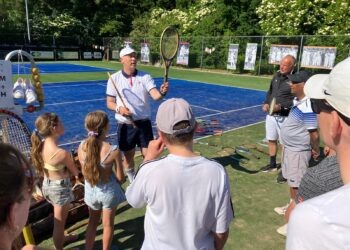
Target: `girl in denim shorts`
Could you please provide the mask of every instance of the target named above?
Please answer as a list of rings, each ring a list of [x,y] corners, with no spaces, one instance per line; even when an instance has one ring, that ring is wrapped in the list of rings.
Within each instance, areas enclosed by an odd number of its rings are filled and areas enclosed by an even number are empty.
[[[79,183],[78,177],[79,173],[77,168],[71,158],[69,153],[63,149],[58,147],[57,142],[60,136],[64,135],[64,127],[58,116],[54,113],[44,113],[35,120],[35,129],[31,136],[32,148],[32,162],[39,175],[43,177],[42,190],[45,199],[53,205],[54,209],[54,220],[53,239],[54,245],[57,250],[63,249],[64,244],[77,238],[77,236],[64,236],[64,230],[70,204],[74,199],[71,186],[70,176],[73,175]]]
[[[114,228],[114,218],[117,205],[125,201],[125,196],[120,184],[124,182],[125,177],[122,167],[122,163],[120,151],[115,145],[111,145],[105,141],[107,133],[109,129],[109,121],[106,113],[102,111],[97,111],[86,114],[85,122],[85,127],[88,132],[88,136],[80,145],[78,149],[78,155],[82,168],[82,172],[85,179],[85,202],[89,208],[89,221],[86,233],[86,244],[85,249],[89,250],[93,249],[96,233],[96,229],[98,225],[102,214],[103,232],[103,249],[109,249],[112,243]]]

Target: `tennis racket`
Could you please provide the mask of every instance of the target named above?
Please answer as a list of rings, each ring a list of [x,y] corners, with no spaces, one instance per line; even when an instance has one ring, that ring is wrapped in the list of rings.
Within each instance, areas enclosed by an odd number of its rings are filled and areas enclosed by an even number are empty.
[[[268,113],[270,116],[273,115],[274,111],[274,107],[276,103],[276,97],[273,97],[270,103],[269,108],[269,112]]]
[[[162,33],[160,40],[160,52],[162,56],[165,69],[164,78],[164,82],[168,82],[168,72],[173,59],[176,56],[179,45],[179,35],[175,27],[171,26],[167,26]]]
[[[257,155],[251,152],[249,149],[242,146],[237,146],[235,150],[236,153],[240,153],[252,155],[255,159],[259,159],[261,158]]]
[[[0,109],[0,140],[1,142],[10,144],[17,148],[21,152],[25,155],[25,156],[29,161],[31,154],[31,142],[30,138],[31,136],[30,131],[24,121],[16,114],[8,110]]]

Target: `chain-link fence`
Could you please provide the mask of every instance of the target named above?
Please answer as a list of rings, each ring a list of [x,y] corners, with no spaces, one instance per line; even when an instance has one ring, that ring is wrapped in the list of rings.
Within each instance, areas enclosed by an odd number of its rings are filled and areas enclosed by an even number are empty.
[[[349,57],[350,41],[350,35],[325,36],[298,35],[300,36],[240,36],[202,37],[181,37],[181,42],[188,42],[190,52],[188,58],[188,68],[200,68],[207,69],[228,70],[227,68],[230,44],[236,44],[238,48],[238,53],[236,61],[236,70],[230,70],[235,73],[250,73],[258,75],[265,74],[272,74],[278,66],[278,63],[271,63],[270,52],[272,46],[279,46],[292,47],[295,49],[296,63],[297,70],[305,66],[301,61],[304,50],[312,46],[319,51],[323,49],[331,48],[335,51],[334,65],[345,58]],[[107,49],[108,55],[104,58],[113,59],[118,59],[118,51],[128,43],[137,51],[141,52],[141,43],[147,43],[150,50],[150,60],[149,64],[156,65],[161,64],[161,57],[159,51],[159,37],[146,37],[138,39],[133,38],[113,37],[103,38],[103,46]],[[247,44],[256,44],[255,68],[251,70],[245,70],[246,52]],[[330,72],[320,67],[310,67],[308,70],[315,72]],[[177,64],[175,59],[174,64]],[[324,55],[319,56],[324,57]]]

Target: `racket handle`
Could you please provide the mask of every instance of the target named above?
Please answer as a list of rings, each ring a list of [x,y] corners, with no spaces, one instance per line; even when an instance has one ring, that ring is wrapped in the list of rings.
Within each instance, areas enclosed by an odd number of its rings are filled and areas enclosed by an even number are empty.
[[[169,68],[167,65],[165,68],[164,81],[164,82],[168,82],[168,72]]]

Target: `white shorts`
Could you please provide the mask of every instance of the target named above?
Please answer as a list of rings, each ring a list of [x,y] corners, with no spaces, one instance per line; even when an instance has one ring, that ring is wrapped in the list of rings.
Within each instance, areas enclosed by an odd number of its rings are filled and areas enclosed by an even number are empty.
[[[300,184],[301,180],[305,173],[309,165],[309,163],[311,156],[311,151],[307,151],[295,152],[290,150],[285,147],[283,147],[282,156],[282,171],[283,177],[288,180],[287,181],[289,186],[292,187],[298,188]]]
[[[265,126],[266,130],[266,139],[274,141],[279,139],[280,135],[280,132],[282,124],[287,120],[287,116],[273,116],[267,115],[266,118],[266,122]]]

